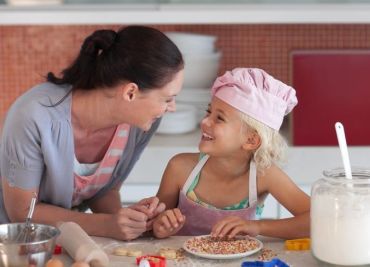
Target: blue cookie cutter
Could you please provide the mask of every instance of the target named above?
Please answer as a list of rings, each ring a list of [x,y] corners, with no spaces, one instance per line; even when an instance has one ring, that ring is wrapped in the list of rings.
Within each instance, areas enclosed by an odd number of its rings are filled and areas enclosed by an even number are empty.
[[[270,261],[247,261],[242,263],[241,267],[289,267],[289,265],[277,258],[275,258]]]

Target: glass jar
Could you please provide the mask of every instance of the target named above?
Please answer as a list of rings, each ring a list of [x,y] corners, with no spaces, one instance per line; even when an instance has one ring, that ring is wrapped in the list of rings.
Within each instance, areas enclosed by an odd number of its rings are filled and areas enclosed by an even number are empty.
[[[357,168],[352,169],[353,179],[346,179],[344,169],[335,169],[324,172],[324,177],[313,184],[311,195],[311,248],[313,256],[316,258],[320,266],[370,266],[370,171],[365,169]]]

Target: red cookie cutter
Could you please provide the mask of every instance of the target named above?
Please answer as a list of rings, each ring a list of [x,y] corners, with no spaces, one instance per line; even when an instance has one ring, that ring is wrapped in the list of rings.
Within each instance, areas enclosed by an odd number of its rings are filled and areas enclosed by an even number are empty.
[[[166,267],[166,259],[163,257],[155,255],[144,255],[146,256],[137,257],[136,260],[136,264],[140,266],[147,267]]]
[[[54,255],[58,255],[62,253],[62,247],[58,245],[55,245],[54,252],[53,253]]]

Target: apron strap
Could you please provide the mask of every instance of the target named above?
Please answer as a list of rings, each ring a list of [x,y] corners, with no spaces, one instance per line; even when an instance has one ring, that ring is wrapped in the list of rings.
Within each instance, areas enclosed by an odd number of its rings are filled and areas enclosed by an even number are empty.
[[[189,188],[200,171],[205,164],[209,157],[210,156],[206,154],[206,155],[201,158],[201,159],[194,168],[187,179],[187,180],[183,186],[182,191],[186,196],[186,194]]]
[[[253,159],[250,162],[249,182],[249,205],[250,207],[257,203],[257,178],[256,165]]]
[[[254,160],[251,160],[250,164],[249,185],[249,206],[252,206],[257,203],[258,198],[257,197],[257,175],[256,166]],[[209,155],[205,155],[197,164],[192,171],[186,181],[182,188],[182,192],[186,195],[187,192],[192,183],[209,158]]]

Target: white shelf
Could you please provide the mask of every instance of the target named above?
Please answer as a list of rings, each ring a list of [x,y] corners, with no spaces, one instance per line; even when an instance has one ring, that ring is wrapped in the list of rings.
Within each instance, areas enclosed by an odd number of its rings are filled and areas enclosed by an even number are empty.
[[[26,25],[33,24],[37,25],[62,24],[156,24],[258,24],[289,23],[293,24],[302,23],[370,23],[370,4],[265,4],[210,4],[206,5],[196,4],[149,4],[133,5],[129,4],[75,5],[25,6],[12,6],[0,5],[0,25]]]

